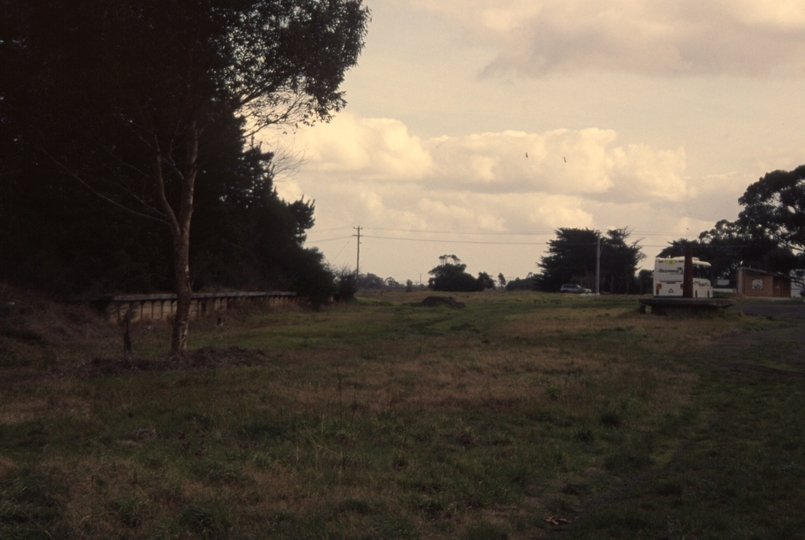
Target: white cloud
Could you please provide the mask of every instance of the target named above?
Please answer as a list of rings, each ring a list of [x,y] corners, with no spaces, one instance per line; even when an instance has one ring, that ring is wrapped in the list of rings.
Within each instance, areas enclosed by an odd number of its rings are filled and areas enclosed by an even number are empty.
[[[406,126],[397,120],[360,118],[354,115],[341,115],[331,123],[310,129],[301,134],[307,161],[303,166],[305,174],[322,176],[331,181],[336,178],[409,184],[416,183],[424,190],[456,193],[503,194],[547,194],[620,201],[647,200],[681,201],[695,193],[684,178],[685,150],[657,150],[642,144],[615,146],[618,135],[612,130],[593,128],[578,130],[555,130],[539,134],[511,131],[476,134],[460,137],[441,137],[423,141],[409,134]]]
[[[485,69],[486,75],[511,72],[535,76],[591,69],[658,75],[685,75],[718,74],[749,76],[776,74],[802,76],[805,72],[805,2],[798,0],[635,0],[507,0],[408,0],[413,6],[459,20],[466,30],[465,39],[473,43],[483,44],[497,51],[497,57]]]
[[[431,167],[430,158],[417,137],[408,135],[407,126],[396,120],[381,118],[361,118],[349,113],[342,113],[329,123],[321,124],[298,133],[296,144],[303,149],[307,168],[317,172],[334,173],[360,173],[363,177],[377,180],[388,179],[404,179],[415,180]]]

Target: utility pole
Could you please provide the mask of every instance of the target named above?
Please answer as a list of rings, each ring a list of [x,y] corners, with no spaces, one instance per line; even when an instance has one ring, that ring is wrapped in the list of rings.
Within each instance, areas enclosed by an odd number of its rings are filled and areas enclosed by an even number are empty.
[[[360,258],[361,232],[362,226],[352,227],[357,231],[357,235],[352,235],[357,237],[357,252],[356,273],[356,277],[359,277],[360,273],[359,274],[360,264]]]
[[[595,294],[597,297],[600,293],[600,268],[601,246],[601,239],[599,235],[597,239],[596,258],[596,279]]]

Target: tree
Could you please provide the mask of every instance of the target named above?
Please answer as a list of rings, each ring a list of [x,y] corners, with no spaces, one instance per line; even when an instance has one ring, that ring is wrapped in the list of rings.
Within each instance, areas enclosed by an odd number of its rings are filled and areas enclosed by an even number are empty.
[[[557,238],[549,242],[548,256],[543,256],[539,265],[543,270],[538,287],[549,292],[558,290],[562,284],[576,282],[591,289],[595,289],[596,263],[596,251],[600,239],[601,253],[601,289],[614,293],[629,293],[635,286],[635,273],[638,263],[644,256],[640,250],[639,242],[627,243],[630,232],[627,228],[609,230],[604,237],[599,231],[589,229],[561,228],[556,230]]]
[[[732,222],[720,219],[711,230],[701,232],[696,240],[680,239],[674,240],[659,253],[658,257],[679,257],[684,255],[687,244],[691,244],[693,256],[711,264],[712,280],[729,280],[734,285],[737,268],[744,266],[750,266],[763,269],[769,269],[783,267],[794,267],[794,263],[791,259],[792,255],[790,251],[782,248],[771,238],[752,238],[738,221]]]
[[[495,289],[495,282],[493,278],[489,274],[485,272],[480,272],[477,278],[481,286],[481,290],[490,289]]]
[[[366,273],[368,274],[358,276],[358,284],[359,288],[364,289],[381,289],[384,287],[385,283],[384,279],[372,273]]]
[[[653,270],[645,269],[641,269],[638,273],[637,280],[638,284],[638,288],[639,294],[652,294],[653,290]]]
[[[60,295],[95,295],[119,292],[144,293],[163,291],[171,287],[170,239],[160,224],[152,221],[129,219],[113,205],[99,205],[93,195],[41,167],[29,167],[26,159],[15,175],[1,169],[0,196],[0,254],[0,280]],[[195,290],[237,289],[290,290],[315,306],[328,301],[333,295],[333,278],[318,251],[304,248],[305,233],[313,224],[314,203],[303,199],[289,203],[280,199],[273,187],[271,155],[256,148],[244,148],[239,121],[232,119],[212,125],[202,136],[202,144],[212,150],[203,154],[196,188],[190,254],[191,279]]]
[[[635,275],[639,263],[645,256],[641,251],[638,241],[627,243],[630,232],[627,228],[609,230],[601,242],[601,259],[600,263],[602,284],[602,288],[612,293],[628,294],[639,287]]]
[[[175,0],[40,0],[4,0],[1,6],[0,70],[4,73],[0,114],[4,139],[13,140],[21,153],[34,154],[99,198],[141,218],[163,224],[170,232],[177,307],[170,349],[175,353],[186,351],[188,318],[191,298],[190,237],[195,192],[204,153],[210,150],[202,145],[203,133],[222,118],[234,115],[248,117],[255,129],[273,124],[298,125],[326,119],[346,104],[339,88],[346,70],[355,64],[363,44],[368,13],[359,0],[200,0],[192,3]]]
[[[446,262],[434,268],[428,273],[434,276],[429,279],[429,286],[435,291],[464,292],[482,291],[484,287],[484,283],[480,280],[465,272],[466,268],[466,264],[451,264]]]
[[[537,276],[530,272],[526,277],[522,279],[518,277],[508,280],[505,290],[509,291],[522,290],[530,290],[528,291],[538,290],[538,286],[541,276]]]
[[[738,222],[745,232],[754,239],[771,239],[779,246],[801,252],[805,249],[805,164],[789,172],[779,170],[769,173],[747,188],[739,203],[745,207],[739,215]]]
[[[439,259],[442,265],[443,264],[447,264],[448,259],[453,261],[453,263],[451,264],[457,265],[461,262],[459,258],[454,254],[446,254],[439,256]]]
[[[769,271],[786,273],[803,265],[805,257],[801,252],[805,246],[805,164],[791,172],[775,171],[767,174],[757,182],[749,186],[738,202],[744,206],[737,221],[719,220],[711,230],[701,232],[696,240],[679,239],[671,242],[658,256],[664,257],[681,255],[688,243],[692,244],[694,256],[712,264],[713,279],[730,279],[733,283],[738,267],[748,266]]]
[[[498,276],[498,281],[500,285],[501,288],[505,288],[507,283],[507,281],[504,274],[501,271]]]
[[[548,255],[542,257],[539,266],[544,270],[540,279],[540,288],[547,291],[556,291],[565,283],[576,282],[593,289],[595,275],[596,247],[601,232],[589,229],[561,228],[555,231],[558,238],[549,241]]]

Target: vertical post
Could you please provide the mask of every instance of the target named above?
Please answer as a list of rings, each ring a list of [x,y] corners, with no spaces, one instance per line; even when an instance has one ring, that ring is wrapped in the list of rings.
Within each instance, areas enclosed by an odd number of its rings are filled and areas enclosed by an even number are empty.
[[[124,322],[124,334],[123,338],[124,348],[124,355],[128,355],[132,353],[131,330],[131,322],[132,324],[131,316],[132,316],[130,308],[126,313],[126,316]]]
[[[357,231],[357,238],[357,250],[356,273],[356,277],[359,277],[360,273],[359,271],[360,267],[360,261],[361,229],[361,225],[356,227],[352,227]]]
[[[684,271],[683,278],[683,298],[693,298],[693,275],[692,252],[692,244],[688,242],[685,247]]]
[[[596,256],[596,275],[595,294],[597,297],[600,293],[600,267],[601,245],[601,239],[599,235],[597,239]]]

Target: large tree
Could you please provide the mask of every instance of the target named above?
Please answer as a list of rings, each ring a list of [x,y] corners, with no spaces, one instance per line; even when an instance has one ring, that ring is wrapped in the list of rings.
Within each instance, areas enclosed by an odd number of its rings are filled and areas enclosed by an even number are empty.
[[[748,235],[756,239],[773,241],[781,247],[788,248],[801,253],[805,248],[805,164],[789,172],[780,170],[769,173],[748,187],[739,202],[744,207],[739,216],[738,222]]]
[[[539,265],[543,271],[538,283],[538,288],[548,291],[556,291],[565,283],[579,283],[591,289],[595,288],[597,249],[600,245],[601,290],[615,293],[630,293],[635,287],[635,274],[638,262],[644,257],[638,242],[627,243],[630,232],[627,228],[610,230],[603,236],[600,231],[589,229],[561,228],[556,230],[556,239],[549,241],[548,255],[542,257]]]
[[[325,119],[346,103],[339,89],[346,70],[356,64],[363,43],[369,11],[355,0],[38,0],[1,0],[0,69],[3,73],[0,115],[5,140],[12,140],[22,156],[34,154],[94,195],[136,216],[164,224],[170,232],[177,307],[172,338],[173,353],[186,350],[188,317],[192,291],[189,266],[190,234],[196,185],[204,153],[203,134],[214,123],[233,114],[247,117],[253,130],[272,124],[295,125]]]

